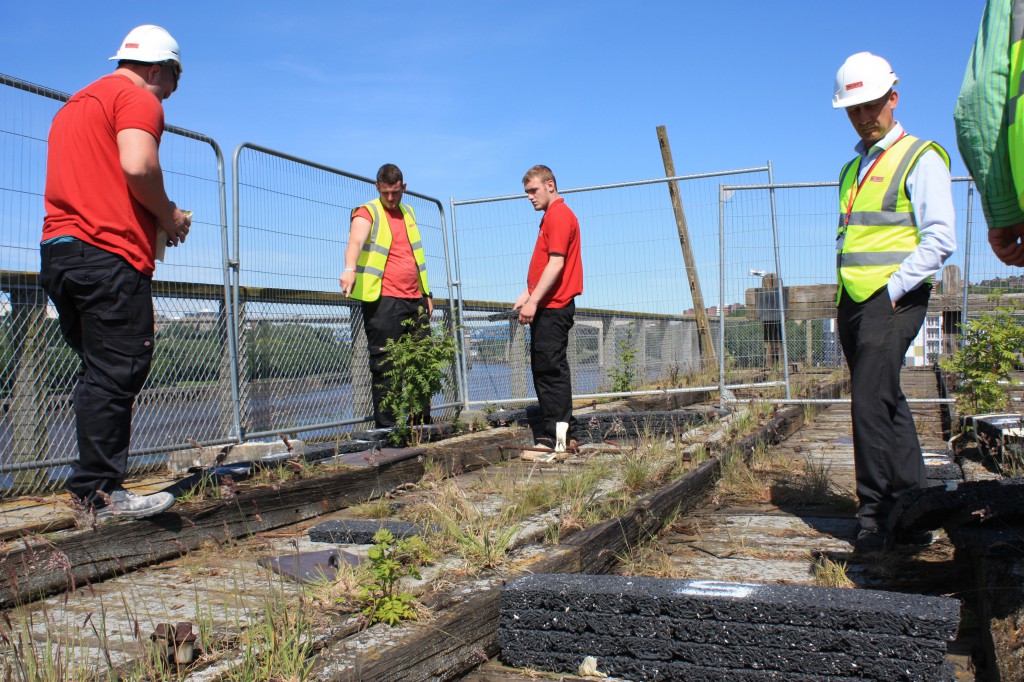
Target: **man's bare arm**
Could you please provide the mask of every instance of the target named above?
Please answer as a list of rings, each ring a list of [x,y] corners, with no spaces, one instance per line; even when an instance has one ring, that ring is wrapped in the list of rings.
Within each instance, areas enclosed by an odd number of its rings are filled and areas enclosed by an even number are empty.
[[[175,246],[187,236],[190,221],[167,196],[164,185],[157,141],[150,133],[139,129],[126,129],[118,133],[117,140],[120,162],[130,191],[134,198],[154,216],[158,227],[166,233],[170,242]]]
[[[348,296],[353,289],[356,277],[355,269],[357,265],[359,255],[369,237],[372,225],[370,221],[363,217],[354,217],[351,221],[349,238],[345,253],[344,264],[344,270],[340,278],[340,286],[344,295]]]

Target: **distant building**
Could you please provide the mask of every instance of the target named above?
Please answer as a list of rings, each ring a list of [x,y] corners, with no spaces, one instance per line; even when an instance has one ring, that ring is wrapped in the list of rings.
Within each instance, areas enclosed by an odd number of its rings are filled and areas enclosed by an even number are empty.
[[[928,366],[934,364],[938,359],[941,351],[942,337],[942,314],[925,317],[925,321],[906,354],[905,366]]]
[[[942,346],[942,316],[939,314],[926,317],[921,329],[909,348],[905,356],[905,366],[929,366],[938,361]],[[827,365],[837,366],[845,362],[839,338],[836,319],[823,320],[823,328],[824,360]]]

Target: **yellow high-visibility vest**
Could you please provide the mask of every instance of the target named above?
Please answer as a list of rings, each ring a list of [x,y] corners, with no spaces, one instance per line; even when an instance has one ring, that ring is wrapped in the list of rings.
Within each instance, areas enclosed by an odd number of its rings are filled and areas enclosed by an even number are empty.
[[[1008,131],[1007,138],[1013,182],[1020,207],[1024,210],[1024,0],[1014,0],[1012,9],[1008,90],[1007,94],[1009,105],[1006,112],[1008,120]]]
[[[379,198],[358,207],[368,209],[373,219],[370,234],[359,255],[356,268],[356,277],[351,296],[357,300],[370,302],[378,300],[381,294],[383,275],[393,238],[389,220]],[[407,234],[418,269],[419,288],[424,295],[429,293],[424,251],[412,207],[400,203]]]
[[[840,177],[840,212],[837,245],[837,306],[844,288],[855,302],[862,302],[883,286],[918,245],[920,238],[912,205],[906,189],[907,178],[921,155],[930,148],[937,151],[948,167],[950,162],[947,152],[936,143],[904,135],[879,157],[862,182],[858,183],[861,156],[857,157],[843,167]]]

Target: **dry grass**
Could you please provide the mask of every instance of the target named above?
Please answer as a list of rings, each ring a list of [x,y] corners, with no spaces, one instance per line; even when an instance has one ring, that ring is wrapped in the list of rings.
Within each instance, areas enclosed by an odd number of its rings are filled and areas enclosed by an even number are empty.
[[[815,556],[813,567],[814,584],[821,587],[854,588],[856,584],[847,576],[847,561],[836,561],[823,554]]]
[[[716,503],[770,503],[772,499],[770,482],[763,476],[763,471],[759,472],[754,470],[745,460],[742,454],[733,452],[722,456],[721,460],[722,466],[721,477],[717,484],[714,496]]]
[[[385,519],[393,515],[394,509],[392,502],[386,498],[377,498],[349,508],[348,513],[352,518],[365,519]]]
[[[624,556],[618,556],[620,564],[616,572],[623,575],[662,578],[685,578],[689,576],[689,572],[687,568],[674,565],[670,555],[657,543],[650,543]]]

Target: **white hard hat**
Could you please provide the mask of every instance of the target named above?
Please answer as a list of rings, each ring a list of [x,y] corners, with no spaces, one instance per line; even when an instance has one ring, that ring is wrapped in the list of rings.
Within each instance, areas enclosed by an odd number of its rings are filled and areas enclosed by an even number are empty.
[[[154,25],[141,25],[131,30],[123,40],[117,54],[108,60],[126,60],[147,63],[157,63],[169,61],[176,63],[180,72],[182,68],[179,45],[175,39],[164,28]]]
[[[898,82],[898,78],[887,61],[881,57],[867,52],[860,52],[849,57],[837,71],[833,99],[833,108],[844,108],[873,101],[883,96]]]

